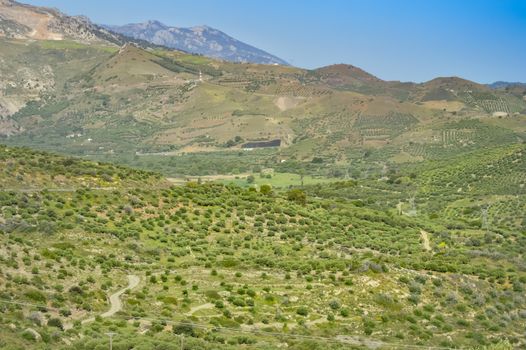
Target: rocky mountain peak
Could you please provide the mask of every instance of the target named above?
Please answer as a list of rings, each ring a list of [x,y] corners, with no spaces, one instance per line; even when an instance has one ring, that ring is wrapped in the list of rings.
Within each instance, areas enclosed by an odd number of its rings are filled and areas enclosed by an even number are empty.
[[[156,20],[151,20],[141,23],[129,24],[121,26],[103,26],[111,31],[133,38],[179,50],[234,62],[245,62],[265,64],[278,64],[287,65],[287,62],[262,50],[235,39],[217,29],[205,25],[201,25],[188,28],[176,27],[168,26]]]

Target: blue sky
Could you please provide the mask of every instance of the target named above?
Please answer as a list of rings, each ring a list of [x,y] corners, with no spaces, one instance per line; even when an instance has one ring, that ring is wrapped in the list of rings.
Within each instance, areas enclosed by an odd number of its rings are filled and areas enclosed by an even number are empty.
[[[55,7],[70,15],[84,14],[97,23],[122,24],[156,19],[168,25],[181,26],[208,25],[221,30],[234,37],[282,58],[297,66],[311,68],[337,63],[348,63],[358,66],[385,80],[426,81],[438,76],[458,76],[484,83],[501,80],[526,82],[526,0],[294,0],[102,0],[77,1],[67,0],[19,0],[27,3]]]

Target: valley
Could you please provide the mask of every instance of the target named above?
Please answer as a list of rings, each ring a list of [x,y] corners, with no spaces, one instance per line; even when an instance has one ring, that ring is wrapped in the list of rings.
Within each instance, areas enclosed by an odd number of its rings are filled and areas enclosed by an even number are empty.
[[[415,201],[418,213],[398,215],[394,206],[408,190],[407,179],[386,193],[375,181],[305,185],[305,190],[272,191],[196,181],[174,186],[154,174],[4,146],[0,152],[4,171],[0,174],[3,187],[13,181],[10,175],[27,176],[44,187],[65,182],[78,189],[71,191],[46,191],[30,192],[12,190],[2,192],[2,322],[4,348],[8,344],[32,343],[36,349],[40,344],[90,349],[105,343],[104,332],[118,332],[115,345],[126,347],[129,342],[144,344],[145,349],[156,344],[175,342],[183,334],[190,347],[235,349],[239,345],[263,349],[285,344],[291,348],[314,348],[319,344],[333,348],[398,348],[409,337],[417,339],[417,345],[439,344],[445,348],[464,344],[465,347],[500,339],[504,334],[513,341],[520,342],[520,330],[524,325],[524,235],[516,233],[525,229],[508,221],[496,221],[491,209],[487,227],[477,220],[477,209],[462,205],[462,216],[452,216],[439,205],[451,203],[425,191],[434,191],[432,166],[415,180],[428,185],[421,195],[432,195],[435,207],[424,207],[419,196]],[[524,147],[501,152],[510,156],[482,156],[487,162],[517,164],[517,173],[509,178],[524,176]],[[524,211],[518,207],[507,207],[512,217]],[[492,329],[492,337],[480,332],[489,327]],[[477,204],[476,195],[462,195]],[[446,191],[447,196],[458,196],[456,191]],[[109,312],[106,295],[110,297],[112,307]],[[524,207],[524,195],[517,197]],[[513,194],[499,193],[500,199]],[[469,176],[465,180],[478,187]],[[92,183],[103,187],[90,189]],[[436,168],[448,173],[448,168]]]
[[[0,0],[0,349],[107,349],[110,339],[115,350],[228,349],[427,349],[512,350],[526,347],[526,89],[523,84],[502,82],[486,85],[456,77],[442,77],[419,83],[383,80],[353,65],[336,64],[315,69],[299,68],[209,27],[175,28],[154,21],[120,27],[100,26],[81,16],[68,16],[58,10]],[[202,56],[213,48],[205,34],[234,45],[210,57]],[[199,52],[180,51],[166,46],[185,49],[199,46]],[[174,35],[184,31],[186,46]]]

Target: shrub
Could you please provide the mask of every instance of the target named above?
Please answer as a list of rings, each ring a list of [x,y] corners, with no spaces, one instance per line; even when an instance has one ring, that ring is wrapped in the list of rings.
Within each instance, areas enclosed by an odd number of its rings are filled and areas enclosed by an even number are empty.
[[[33,341],[37,340],[37,335],[33,332],[29,330],[25,330],[21,335],[24,339],[29,341]]]
[[[45,303],[46,301],[47,300],[45,295],[41,292],[37,290],[30,290],[25,293],[25,296],[34,301],[42,303]]]
[[[331,309],[336,310],[340,308],[341,306],[340,302],[337,300],[333,300],[329,302],[329,305]]]
[[[302,307],[299,307],[296,311],[297,314],[303,316],[307,316],[309,312],[308,313],[308,309],[304,306],[300,306]]]
[[[409,278],[405,276],[401,276],[400,278],[399,276],[399,280],[401,283],[408,284],[409,282]]]
[[[63,330],[63,326],[62,321],[58,318],[52,318],[48,320],[47,325],[50,327],[55,327],[60,329]]]
[[[272,187],[270,185],[266,184],[262,185],[261,185],[260,189],[260,193],[267,195],[271,194],[272,190]]]
[[[83,290],[78,286],[74,285],[76,286],[72,286],[69,290],[70,293],[74,294],[81,295],[83,294]]]
[[[363,321],[364,329],[364,333],[367,335],[371,335],[373,332],[375,325],[373,321],[369,320],[364,318],[362,321]]]
[[[301,205],[305,205],[306,203],[307,196],[306,196],[305,192],[299,189],[292,189],[287,192],[287,200],[295,202]]]
[[[173,327],[173,332],[176,334],[182,334],[194,337],[196,335],[195,332],[194,327],[189,323],[191,322],[181,322],[183,323],[179,323]]]

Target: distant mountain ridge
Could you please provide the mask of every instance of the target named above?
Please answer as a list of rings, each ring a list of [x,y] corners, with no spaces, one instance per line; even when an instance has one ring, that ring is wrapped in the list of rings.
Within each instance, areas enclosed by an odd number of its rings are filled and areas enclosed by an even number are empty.
[[[233,38],[221,31],[207,26],[199,26],[188,28],[183,28],[168,26],[158,21],[152,20],[142,23],[129,24],[121,26],[109,25],[103,25],[103,27],[113,32],[118,33],[136,39],[144,40],[157,45],[160,45],[175,49],[233,62],[246,62],[264,64],[272,64],[289,65],[286,61],[262,50]]]
[[[0,0],[0,37],[15,39],[48,40],[60,41],[65,40],[71,40],[86,44],[98,44],[123,46],[126,42],[131,42],[143,48],[169,48],[233,62],[288,65],[286,61],[257,48],[237,40],[218,30],[207,26],[200,26],[189,28],[179,28],[167,26],[157,21],[148,21],[143,23],[118,26],[97,25],[84,16],[69,16],[54,8],[42,7],[25,4],[12,0]]]
[[[502,81],[498,81],[490,84],[487,84],[487,86],[493,89],[501,89],[509,87],[522,87],[526,88],[526,83],[518,82],[510,82]]]

